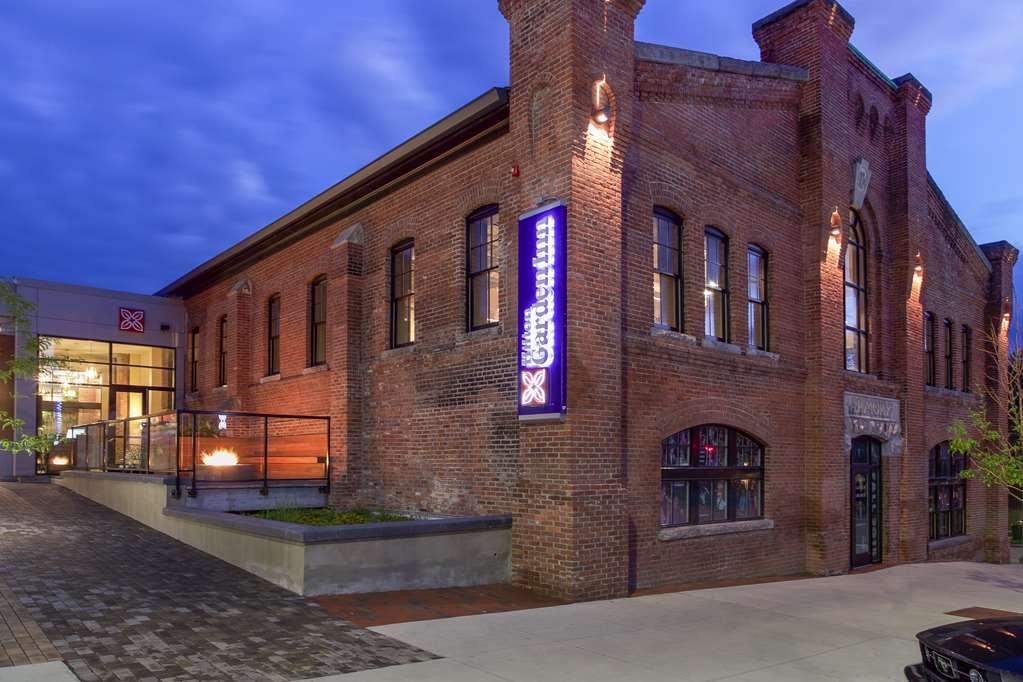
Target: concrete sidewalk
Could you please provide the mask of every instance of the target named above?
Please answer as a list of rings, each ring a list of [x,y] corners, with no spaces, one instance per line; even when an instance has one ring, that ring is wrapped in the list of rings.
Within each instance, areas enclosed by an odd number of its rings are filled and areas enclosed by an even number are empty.
[[[326,678],[342,682],[451,681],[646,680],[684,681],[724,679],[796,682],[830,680],[902,680],[902,666],[920,659],[914,636],[920,630],[957,620],[949,611],[977,607],[1023,612],[1023,567],[964,563],[906,565],[862,574],[675,593],[494,614],[382,626],[372,629],[446,658]]]

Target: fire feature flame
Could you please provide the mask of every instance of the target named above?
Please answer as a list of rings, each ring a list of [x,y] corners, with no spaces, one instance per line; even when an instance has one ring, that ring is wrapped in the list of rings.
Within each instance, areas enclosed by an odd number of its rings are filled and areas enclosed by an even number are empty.
[[[237,466],[239,462],[237,454],[230,450],[224,449],[217,449],[210,453],[202,452],[202,463],[206,466]]]
[[[68,457],[60,455],[58,455],[51,458],[51,463],[55,466],[67,466],[70,462]]]

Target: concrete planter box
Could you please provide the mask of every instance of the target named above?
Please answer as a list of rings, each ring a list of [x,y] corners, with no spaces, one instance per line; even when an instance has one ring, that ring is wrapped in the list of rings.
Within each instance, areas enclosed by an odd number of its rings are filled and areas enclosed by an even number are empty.
[[[253,509],[253,496],[267,508],[269,499],[253,491],[229,489],[227,496],[204,490],[189,503],[205,499],[209,506],[192,506],[173,499],[164,476],[97,472],[67,471],[54,482],[177,539],[303,596],[490,584],[510,581],[511,516],[460,517],[344,526],[312,526],[279,522],[225,512],[221,509]],[[293,499],[294,491],[283,488],[283,499]]]

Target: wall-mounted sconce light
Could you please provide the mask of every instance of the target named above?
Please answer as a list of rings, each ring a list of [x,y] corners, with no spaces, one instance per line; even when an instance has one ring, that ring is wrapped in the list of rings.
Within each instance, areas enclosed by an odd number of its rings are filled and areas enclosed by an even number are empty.
[[[919,274],[923,274],[922,256],[920,252],[918,251],[915,256],[915,264],[914,269],[915,273]]]
[[[600,126],[605,126],[610,123],[612,115],[611,105],[607,95],[606,81],[606,77],[602,77],[601,79],[595,82],[593,94],[593,111],[591,117],[594,123]]]
[[[837,206],[836,206],[831,216],[830,225],[830,234],[836,238],[840,237],[842,230],[842,219]]]

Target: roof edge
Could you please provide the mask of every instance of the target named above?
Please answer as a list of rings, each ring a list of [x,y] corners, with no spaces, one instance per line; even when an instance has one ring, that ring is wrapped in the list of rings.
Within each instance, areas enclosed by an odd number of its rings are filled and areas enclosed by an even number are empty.
[[[229,261],[240,258],[270,240],[283,234],[290,225],[302,217],[322,207],[343,194],[356,189],[385,174],[411,157],[507,105],[509,100],[509,89],[505,87],[494,87],[395,147],[353,173],[227,249],[219,253],[156,292],[156,296],[169,297],[177,295],[190,284],[215,268]]]
[[[929,171],[927,171],[927,178],[929,184],[945,207],[953,217],[973,248],[975,253],[988,271],[992,272],[992,266],[990,260],[975,240],[967,227],[953,207]]]
[[[743,75],[790,80],[802,82],[807,81],[809,77],[808,70],[799,67],[756,61],[742,60],[694,50],[637,41],[635,45],[635,57],[639,60],[658,63],[670,64]]]
[[[754,32],[768,25],[776,22],[786,17],[801,8],[814,2],[814,0],[795,0],[795,1],[769,14],[753,23],[752,28]],[[842,5],[837,2],[831,1],[832,5],[840,16],[851,26],[855,26],[855,19]]]

